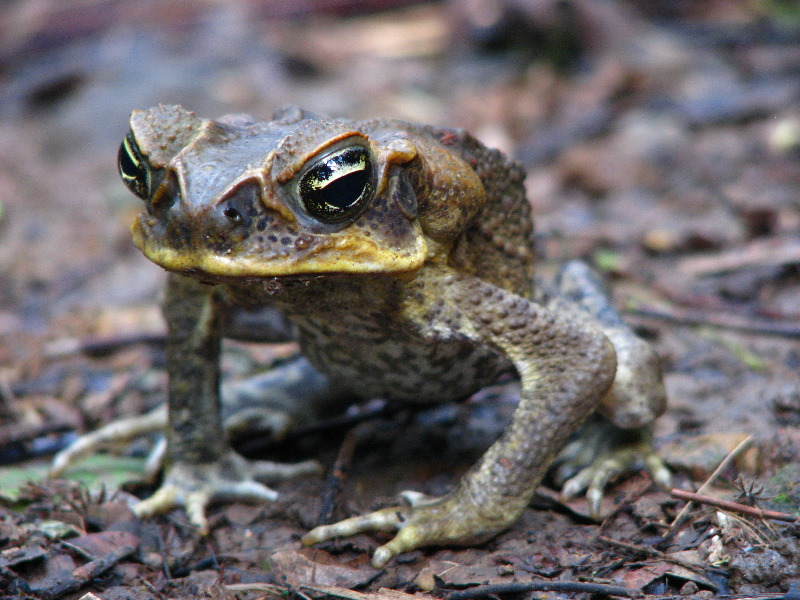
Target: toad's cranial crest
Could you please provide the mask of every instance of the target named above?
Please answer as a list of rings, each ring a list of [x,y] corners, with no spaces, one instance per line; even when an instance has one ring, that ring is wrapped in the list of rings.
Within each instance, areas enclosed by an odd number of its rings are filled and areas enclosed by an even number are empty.
[[[166,410],[88,435],[56,459],[54,472],[103,442],[163,427],[167,440],[165,479],[157,494],[137,505],[137,515],[150,515],[180,504],[200,530],[206,530],[205,507],[214,499],[270,500],[276,493],[255,479],[315,473],[315,463],[283,464],[247,461],[230,450],[225,436],[257,417],[261,430],[279,436],[343,396],[430,403],[462,399],[494,381],[502,372],[515,371],[521,382],[520,402],[507,429],[449,494],[436,499],[408,493],[409,503],[314,529],[302,539],[307,544],[364,531],[392,530],[398,535],[375,552],[372,563],[380,567],[398,554],[421,546],[478,544],[514,524],[551,464],[568,495],[586,491],[595,510],[610,477],[645,463],[661,484],[670,476],[650,447],[650,425],[665,408],[664,388],[655,352],[622,322],[590,269],[578,261],[565,265],[555,286],[534,286],[533,226],[521,167],[462,131],[384,119],[361,121],[321,118],[295,108],[282,110],[269,122],[234,115],[214,121],[199,118],[177,105],[134,112],[117,161],[122,180],[147,208],[133,225],[133,240],[149,259],[171,272],[163,307],[168,326],[168,415]],[[254,406],[250,392],[221,400],[219,359],[223,317],[240,305],[267,305],[281,311],[292,324],[305,359],[272,372],[263,402]],[[280,336],[266,328],[244,332],[249,337],[275,341]]]

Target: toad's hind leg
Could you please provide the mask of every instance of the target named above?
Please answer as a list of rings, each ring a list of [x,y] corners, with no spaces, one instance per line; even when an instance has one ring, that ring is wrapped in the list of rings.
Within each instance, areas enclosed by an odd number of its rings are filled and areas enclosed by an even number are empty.
[[[546,302],[554,310],[567,311],[602,331],[613,344],[617,358],[617,369],[613,385],[600,403],[597,414],[583,425],[573,441],[568,444],[555,461],[554,472],[556,481],[562,485],[562,495],[572,497],[585,491],[592,515],[598,515],[605,487],[612,478],[635,469],[646,468],[661,487],[670,486],[671,474],[652,448],[652,423],[666,408],[666,395],[659,360],[652,345],[636,335],[614,308],[599,278],[584,262],[572,261],[563,266],[557,280],[558,292]]]
[[[473,544],[489,539],[515,522],[526,506],[555,455],[611,385],[615,366],[613,349],[607,338],[595,329],[479,279],[453,274],[436,273],[424,294],[410,295],[405,310],[418,318],[420,337],[430,336],[440,341],[445,334],[461,341],[467,339],[500,352],[513,364],[521,379],[520,401],[510,425],[449,494],[438,498],[404,494],[410,505],[393,507],[331,525],[317,527],[302,538],[308,544],[367,531],[397,531],[397,536],[374,552],[372,563],[378,568],[398,554],[423,546]],[[426,297],[438,300],[431,307],[416,299]]]
[[[226,437],[234,439],[241,437],[258,437],[277,442],[300,427],[313,424],[327,417],[340,414],[353,399],[353,395],[336,386],[303,356],[297,356],[262,373],[242,380],[223,385],[221,392],[221,411]]]

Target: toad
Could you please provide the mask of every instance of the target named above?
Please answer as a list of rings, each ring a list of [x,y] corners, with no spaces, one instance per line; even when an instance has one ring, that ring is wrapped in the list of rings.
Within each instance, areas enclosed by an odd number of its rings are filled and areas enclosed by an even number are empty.
[[[594,511],[610,478],[645,464],[657,482],[667,484],[670,475],[650,446],[651,423],[665,409],[665,394],[656,352],[625,325],[591,270],[581,262],[568,262],[553,285],[534,285],[534,230],[520,166],[464,132],[386,119],[361,121],[321,118],[295,108],[284,109],[265,122],[238,115],[207,121],[178,106],[160,106],[134,113],[119,153],[119,172],[126,186],[145,203],[145,210],[132,226],[133,241],[149,259],[169,272],[163,310],[168,327],[167,368],[169,378],[167,408],[87,435],[55,459],[54,473],[103,442],[161,429],[166,432],[165,475],[158,491],[135,508],[140,517],[183,506],[200,531],[207,531],[206,508],[210,501],[238,499],[261,501],[275,499],[276,493],[258,480],[315,472],[315,463],[282,464],[247,460],[230,449],[225,433],[253,417],[281,432],[344,391],[351,396],[423,404],[458,401],[494,382],[501,373],[513,371],[521,382],[520,400],[508,427],[451,491],[440,498],[407,491],[402,504],[314,529],[302,538],[306,545],[370,530],[397,532],[371,559],[380,567],[399,554],[423,546],[480,544],[517,521],[549,467],[554,466],[567,497],[585,492]],[[220,392],[220,344],[232,306],[278,308],[290,323],[306,362],[272,372],[262,405],[242,410],[250,417],[222,419]],[[274,341],[288,332],[281,327],[250,332],[253,337]],[[299,389],[295,405],[286,398]]]

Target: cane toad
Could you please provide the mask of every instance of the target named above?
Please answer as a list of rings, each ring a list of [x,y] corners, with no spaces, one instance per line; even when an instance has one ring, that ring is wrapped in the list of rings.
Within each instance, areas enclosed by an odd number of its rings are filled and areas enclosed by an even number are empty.
[[[397,531],[396,536],[374,553],[373,564],[380,567],[398,554],[421,546],[481,543],[509,526],[518,518],[554,460],[569,496],[586,490],[595,509],[609,478],[644,461],[661,484],[670,476],[649,445],[650,424],[665,408],[665,395],[657,360],[652,349],[625,326],[586,266],[569,262],[552,292],[534,286],[533,227],[520,166],[461,131],[383,119],[360,121],[320,118],[297,109],[285,109],[264,123],[240,115],[205,121],[176,105],[134,112],[119,154],[119,172],[127,187],[144,201],[146,210],[131,227],[135,243],[149,259],[170,272],[163,308],[168,327],[168,423],[164,411],[122,426],[112,425],[83,439],[56,460],[56,471],[102,440],[135,435],[155,427],[166,427],[166,474],[159,490],[135,509],[142,516],[182,505],[200,530],[208,529],[204,513],[211,499],[269,500],[277,495],[255,478],[313,472],[313,464],[285,465],[245,460],[229,448],[220,414],[219,365],[222,314],[231,305],[268,305],[279,308],[292,323],[310,372],[322,378],[314,399],[324,399],[328,386],[362,398],[378,397],[414,403],[439,403],[465,398],[510,369],[522,380],[519,404],[507,429],[450,493],[440,498],[406,492],[407,503],[311,530],[303,539],[306,544],[370,530]],[[581,441],[572,434],[594,413],[590,435]]]

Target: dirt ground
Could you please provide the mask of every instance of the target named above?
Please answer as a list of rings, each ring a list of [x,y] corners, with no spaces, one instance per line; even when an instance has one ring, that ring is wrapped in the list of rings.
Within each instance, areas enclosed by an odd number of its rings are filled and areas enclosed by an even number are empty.
[[[303,3],[140,0],[10,0],[0,5],[0,465],[0,597],[72,600],[90,592],[103,599],[338,597],[352,599],[510,597],[532,591],[541,598],[616,595],[797,598],[800,593],[800,298],[800,8],[793,2],[730,0],[707,2],[627,2],[608,0],[519,0],[435,2],[321,0]],[[124,453],[91,458],[61,481],[42,478],[52,454],[82,433],[120,417],[140,414],[164,401],[164,331],[156,304],[164,274],[134,249],[127,229],[141,205],[119,182],[115,161],[131,109],[176,102],[207,117],[244,112],[267,118],[279,105],[298,104],[321,114],[356,117],[388,116],[467,129],[523,162],[536,219],[542,275],[549,276],[563,260],[580,256],[603,270],[626,317],[659,350],[671,405],[655,428],[655,444],[675,473],[673,487],[702,495],[693,505],[654,486],[645,471],[614,484],[605,500],[603,521],[589,520],[583,499],[564,504],[545,486],[514,528],[478,548],[413,551],[378,572],[367,557],[387,537],[368,534],[303,550],[298,537],[316,523],[330,487],[322,477],[279,483],[280,499],[266,506],[228,505],[211,509],[212,534],[198,539],[181,511],[143,522],[131,516],[130,503],[153,489],[134,480],[153,440],[137,440]],[[345,440],[357,444],[334,509],[338,518],[389,504],[404,488],[439,494],[450,487],[502,428],[516,396],[515,382],[502,382],[462,404],[415,412],[374,403],[276,444],[241,439],[241,452],[283,460],[317,457],[329,468]],[[226,379],[236,380],[297,352],[293,345],[267,347],[228,343],[223,364]]]

